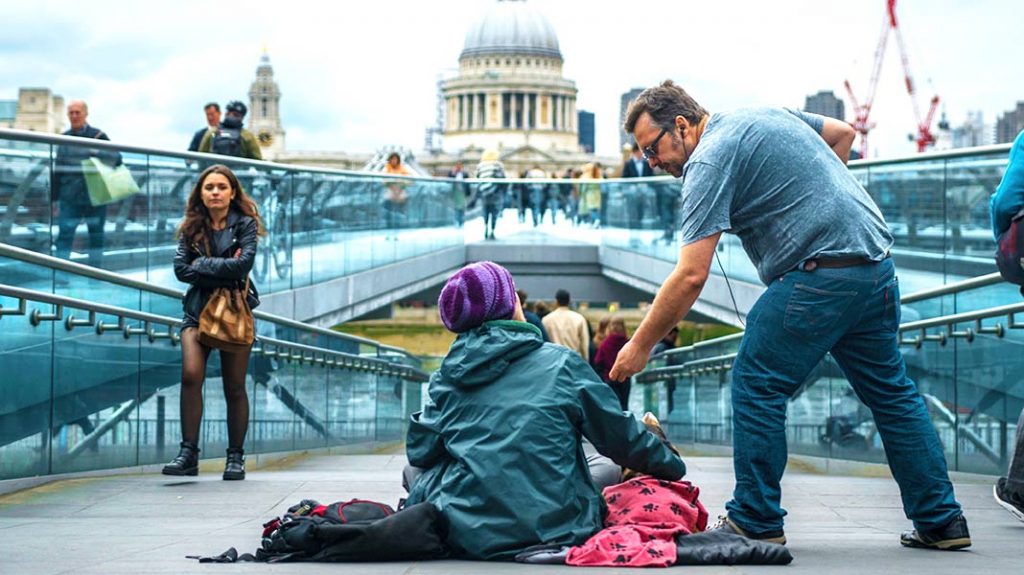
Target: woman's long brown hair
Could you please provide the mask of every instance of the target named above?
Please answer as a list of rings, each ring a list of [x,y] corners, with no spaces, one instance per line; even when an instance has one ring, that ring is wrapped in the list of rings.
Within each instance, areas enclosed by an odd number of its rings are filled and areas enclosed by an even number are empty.
[[[216,164],[205,169],[200,175],[187,200],[184,218],[177,231],[177,236],[186,238],[192,245],[207,245],[207,240],[212,234],[210,214],[202,200],[201,191],[206,178],[211,174],[217,173],[226,177],[234,193],[229,209],[233,209],[252,218],[257,222],[258,230],[258,235],[262,236],[266,234],[256,203],[246,194],[239,181],[231,169],[224,165]]]

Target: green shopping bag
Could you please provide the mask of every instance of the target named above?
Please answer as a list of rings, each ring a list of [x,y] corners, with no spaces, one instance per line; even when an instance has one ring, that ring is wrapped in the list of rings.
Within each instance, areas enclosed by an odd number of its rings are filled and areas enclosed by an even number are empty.
[[[141,191],[126,166],[110,167],[98,158],[92,157],[82,161],[82,168],[86,183],[91,205],[100,206],[122,200]]]

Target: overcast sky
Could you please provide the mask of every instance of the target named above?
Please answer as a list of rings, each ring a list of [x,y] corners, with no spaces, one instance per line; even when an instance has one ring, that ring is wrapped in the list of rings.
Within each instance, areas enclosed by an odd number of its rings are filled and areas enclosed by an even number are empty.
[[[453,73],[468,29],[494,0],[397,0],[314,2],[305,0],[229,2],[178,0],[172,2],[96,0],[73,2],[3,0],[0,10],[0,99],[14,99],[20,86],[46,86],[69,99],[85,98],[90,104],[90,122],[108,132],[114,141],[181,150],[204,123],[201,107],[205,101],[245,100],[264,45],[268,50],[282,94],[281,111],[289,150],[371,151],[390,143],[422,150],[424,129],[435,121],[437,75]],[[624,91],[673,78],[711,111],[756,105],[802,106],[805,95],[828,88],[845,98],[842,81],[848,77],[863,99],[884,12],[885,0],[684,1],[598,2],[579,0],[527,0],[554,24],[565,61],[564,75],[578,84],[578,108],[595,112],[598,153],[616,154],[619,98]],[[930,95],[938,92],[953,125],[962,122],[968,110],[982,110],[987,124],[1024,97],[1024,41],[1024,8],[1019,0],[901,0],[897,6],[923,113]],[[890,41],[872,114],[878,125],[872,135],[872,155],[891,156],[914,151],[906,136],[915,130],[913,111],[903,85],[897,45]]]

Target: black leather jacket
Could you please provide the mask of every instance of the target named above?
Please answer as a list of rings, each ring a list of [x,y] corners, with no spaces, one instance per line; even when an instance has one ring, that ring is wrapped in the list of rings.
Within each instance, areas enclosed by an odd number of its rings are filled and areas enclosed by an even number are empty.
[[[186,315],[197,320],[214,289],[220,287],[241,287],[253,266],[257,249],[258,228],[256,220],[233,209],[228,214],[226,229],[232,229],[232,234],[220,234],[220,242],[216,237],[210,239],[212,254],[206,254],[204,246],[193,244],[183,236],[180,240],[174,259],[174,269],[177,280],[191,284],[183,298],[183,310]],[[247,299],[251,309],[259,306],[259,297],[255,287],[250,281],[250,288]],[[232,256],[238,249],[242,249],[238,258]]]

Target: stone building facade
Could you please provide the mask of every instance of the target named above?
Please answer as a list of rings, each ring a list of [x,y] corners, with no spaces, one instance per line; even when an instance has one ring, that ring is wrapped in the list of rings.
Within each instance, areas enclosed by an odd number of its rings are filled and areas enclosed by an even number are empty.
[[[18,100],[0,101],[0,127],[59,134],[65,130],[65,102],[62,96],[53,94],[49,88],[19,88]]]
[[[394,149],[409,163],[432,175],[445,175],[458,160],[472,173],[485,149],[497,150],[509,176],[518,175],[535,166],[558,176],[596,160],[617,171],[623,161],[619,156],[600,158],[582,150],[578,138],[575,82],[563,76],[563,58],[555,30],[549,21],[525,0],[492,0],[478,20],[467,31],[456,77],[441,82],[440,91],[443,98],[442,149],[414,154],[408,150],[388,146],[376,152],[291,151],[284,148],[284,133],[278,112],[280,93],[267,57],[263,56],[250,92],[251,108],[250,129],[258,135],[267,132],[272,143],[263,149],[264,157],[278,162],[320,166],[342,169],[374,169],[381,155]],[[266,116],[260,115],[266,100]]]

